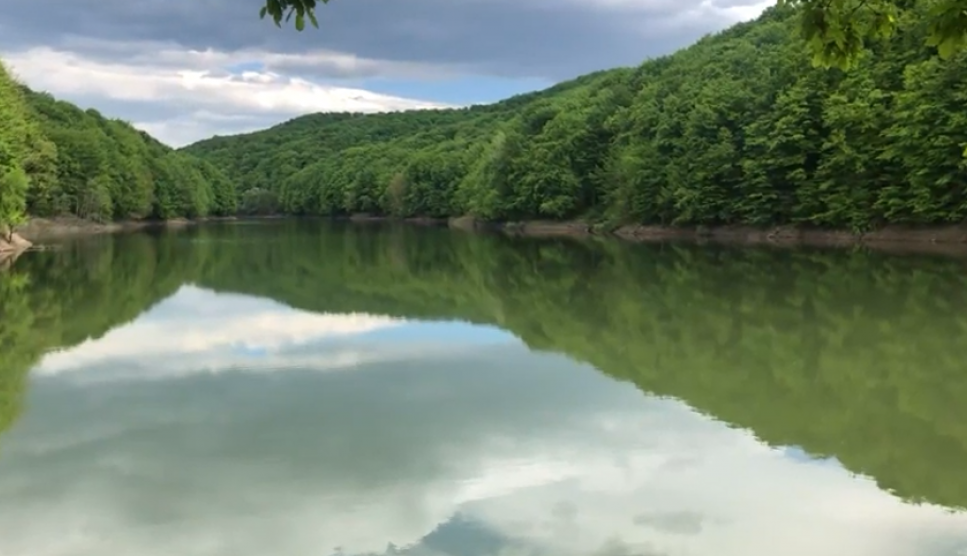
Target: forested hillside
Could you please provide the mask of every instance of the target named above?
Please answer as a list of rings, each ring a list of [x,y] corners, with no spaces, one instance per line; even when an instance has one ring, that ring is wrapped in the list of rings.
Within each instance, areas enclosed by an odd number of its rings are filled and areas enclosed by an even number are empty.
[[[70,103],[56,100],[48,94],[33,92],[15,81],[6,68],[0,64],[0,227],[6,228],[21,223],[27,214],[34,216],[74,215],[98,221],[157,218],[193,217],[235,213],[236,196],[234,183],[210,163],[170,148],[124,122],[105,118],[93,110],[83,110]]]
[[[924,45],[928,27],[915,11],[903,15],[900,34],[874,45],[849,72],[813,68],[798,31],[795,7],[773,7],[756,21],[737,25],[672,55],[647,61],[639,67],[602,72],[538,93],[516,97],[494,105],[459,110],[367,115],[334,114],[305,116],[261,132],[206,140],[185,148],[223,170],[238,184],[246,210],[317,214],[365,213],[438,217],[468,214],[491,220],[587,218],[605,222],[680,225],[797,225],[864,230],[888,224],[933,225],[961,222],[967,217],[967,58],[962,54],[945,61]]]
[[[599,72],[538,92],[474,108],[379,114],[314,114],[248,135],[216,137],[175,152],[127,124],[26,89],[0,67],[0,228],[18,224],[26,216],[74,215],[100,221],[279,212],[323,215],[370,214],[438,217],[472,215],[486,220],[585,219],[612,224],[804,226],[866,230],[888,224],[933,225],[964,222],[967,208],[967,54],[941,61],[924,43],[928,26],[914,9],[899,22],[903,32],[875,44],[849,72],[812,68],[798,28],[796,8],[778,5],[753,22],[740,24],[676,53],[629,68]]]
[[[4,227],[19,224],[24,214],[28,179],[25,167],[29,167],[35,161],[31,154],[37,151],[42,139],[33,121],[29,118],[26,104],[22,92],[15,82],[9,77],[4,66],[0,63],[0,235],[4,232]]]

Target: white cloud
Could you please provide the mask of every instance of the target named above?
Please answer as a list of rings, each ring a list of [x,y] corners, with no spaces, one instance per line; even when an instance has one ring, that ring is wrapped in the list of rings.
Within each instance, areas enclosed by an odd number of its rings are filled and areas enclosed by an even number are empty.
[[[663,24],[673,27],[685,27],[698,23],[704,25],[708,20],[719,21],[724,26],[756,18],[768,7],[775,5],[775,0],[701,0],[697,2],[683,2],[679,0],[590,0],[596,7],[615,11],[630,18],[643,17],[653,14],[661,17]],[[655,32],[648,21],[642,19],[642,29],[646,36]],[[550,10],[560,5],[560,0],[541,0]],[[579,0],[578,6],[587,4],[589,0]]]
[[[613,381],[563,357],[529,352],[518,342],[480,347],[479,336],[494,338],[490,329],[445,334],[440,325],[420,331],[419,324],[376,315],[313,315],[268,300],[186,287],[129,324],[75,348],[46,357],[31,388],[27,414],[4,439],[0,463],[0,553],[11,556],[129,554],[133,556],[251,554],[381,553],[388,544],[412,546],[458,513],[537,554],[562,556],[595,554],[606,546],[627,546],[633,553],[708,556],[773,556],[777,546],[788,556],[835,554],[889,556],[949,554],[967,546],[967,517],[930,505],[908,505],[830,461],[800,461],[762,444],[748,431],[726,427],[673,400],[643,396],[630,384]],[[266,350],[270,375],[227,373],[195,381],[200,362],[220,369],[236,348]],[[106,380],[76,386],[77,374],[103,375],[139,365],[127,379],[146,369],[161,378],[185,377],[153,383]],[[283,361],[296,361],[303,370],[328,370],[336,362],[354,373],[287,374]]]
[[[189,144],[196,141],[216,134],[225,135],[250,132],[265,128],[278,123],[276,118],[271,116],[255,114],[219,114],[206,109],[190,111],[173,117],[154,120],[135,120],[131,122],[135,127],[144,131],[165,143],[175,147]]]
[[[253,130],[285,118],[315,112],[380,112],[445,107],[443,104],[371,92],[363,89],[323,85],[307,79],[277,72],[270,68],[283,68],[291,71],[322,66],[348,72],[377,71],[392,74],[419,70],[416,64],[386,64],[349,55],[320,52],[299,55],[266,53],[247,50],[232,53],[163,49],[151,55],[145,53],[146,45],[131,45],[134,55],[120,61],[108,61],[42,46],[4,56],[18,76],[34,89],[47,91],[64,98],[90,97],[116,101],[178,106],[186,115],[173,119],[136,119],[135,125],[176,147],[226,129],[232,132]],[[229,71],[231,66],[253,61],[263,64],[266,69]],[[225,127],[224,120],[234,123]]]
[[[94,94],[117,100],[157,102],[187,101],[215,109],[226,106],[243,110],[293,114],[314,111],[356,111],[367,112],[437,107],[438,104],[374,93],[359,89],[324,86],[296,77],[288,77],[276,73],[247,71],[248,77],[215,74],[216,67],[198,69],[198,65],[175,68],[163,66],[147,67],[137,64],[103,62],[85,58],[78,54],[41,47],[6,56],[9,62],[26,82],[36,88],[63,94]]]
[[[642,398],[634,409],[624,405],[562,408],[561,428],[584,423],[564,434],[536,417],[553,405],[537,403],[522,415],[511,436],[496,437],[485,419],[466,423],[459,415],[426,413],[428,420],[417,425],[433,428],[433,419],[452,419],[467,427],[464,442],[446,453],[446,470],[420,474],[386,461],[378,484],[361,484],[323,459],[304,469],[291,467],[305,452],[300,446],[354,427],[351,422],[318,421],[315,435],[276,430],[293,444],[268,443],[265,456],[224,452],[223,431],[209,421],[173,428],[166,444],[147,454],[131,451],[134,435],[97,440],[97,450],[64,450],[72,479],[56,478],[58,488],[18,490],[15,486],[29,477],[42,481],[50,470],[0,465],[0,518],[7,527],[0,541],[0,551],[8,556],[73,555],[120,553],[137,556],[277,553],[295,556],[334,552],[337,547],[345,554],[381,553],[387,545],[411,546],[458,513],[541,554],[560,556],[593,554],[617,542],[636,553],[708,556],[772,556],[780,546],[783,555],[848,554],[852,556],[893,556],[942,554],[967,545],[967,516],[932,507],[902,504],[866,479],[853,477],[837,466],[794,461],[759,444],[750,434],[704,419],[677,402]],[[213,400],[221,420],[246,420],[245,399],[232,407]],[[426,444],[404,445],[404,449],[443,454],[433,443],[449,440],[423,435]],[[379,442],[350,444],[364,457],[381,457]],[[199,451],[179,442],[179,434],[213,448]],[[170,422],[127,423],[127,427],[165,428]],[[375,399],[360,390],[357,402],[366,408]],[[304,402],[291,408],[293,414],[309,410]]]
[[[86,370],[92,367],[121,363],[126,367],[133,367],[140,361],[148,363],[166,376],[180,367],[199,367],[211,370],[231,368],[240,364],[251,364],[251,358],[244,354],[255,352],[268,356],[312,342],[354,335],[404,325],[406,320],[366,314],[318,314],[295,310],[271,301],[235,295],[220,295],[191,286],[184,286],[177,293],[132,324],[114,329],[101,338],[84,342],[72,348],[47,354],[33,372],[39,377]],[[334,367],[352,365],[364,356],[351,350],[323,357],[315,357],[314,362],[327,361]],[[290,359],[289,364],[297,364],[305,358]]]
[[[24,34],[4,45],[3,56],[32,87],[127,120],[174,147],[207,137],[258,130],[305,113],[335,111],[377,112],[442,107],[443,103],[365,90],[351,80],[368,79],[426,81],[458,77],[513,76],[524,81],[562,78],[613,66],[630,64],[684,45],[705,32],[757,16],[771,1],[745,5],[746,0],[603,0],[563,3],[543,0],[497,5],[490,2],[463,2],[458,6],[427,0],[399,10],[361,4],[325,7],[321,16],[341,20],[337,26],[298,33],[274,29],[271,23],[247,17],[210,29],[210,36],[197,27],[197,6],[184,2],[152,2],[121,6],[70,3],[57,13],[64,21],[39,20],[34,10],[24,10],[10,16],[26,25],[16,28]],[[208,6],[214,13],[223,10],[221,0]],[[491,98],[490,93],[473,91],[476,98]],[[77,10],[71,23],[65,10]],[[503,38],[495,40],[495,24]],[[28,32],[31,25],[44,32]],[[223,118],[203,117],[206,112]]]
[[[0,25],[0,48],[32,86],[49,89],[53,94],[94,107],[108,115],[122,117],[160,135],[162,140],[177,145],[215,133],[224,134],[261,128],[299,114],[323,110],[381,111],[436,106],[433,102],[393,95],[393,83],[379,85],[386,95],[352,89],[358,85],[334,80],[370,78],[424,81],[445,77],[515,79],[523,91],[536,82],[557,81],[600,69],[633,64],[681,48],[706,33],[755,16],[771,3],[752,0],[462,0],[411,0],[405,3],[343,2],[320,8],[320,28],[297,33],[288,25],[281,29],[228,1],[144,0],[135,3],[98,0],[55,0],[48,10],[37,10],[31,5],[12,2]],[[195,114],[202,110],[250,116],[250,122],[196,121]],[[465,100],[495,99],[505,93],[484,84],[464,87]],[[246,77],[234,65],[258,62],[260,68]],[[139,109],[116,106],[120,102],[141,102]]]
[[[725,0],[724,4],[720,5],[714,0],[704,0],[701,7],[709,13],[719,16],[731,23],[735,23],[752,20],[761,15],[764,10],[771,6],[775,5],[775,0],[767,0],[746,4],[741,0]]]
[[[489,344],[515,338],[507,334],[491,332],[462,340],[429,338],[423,341],[385,339],[376,350],[372,343],[358,336],[379,331],[419,327],[420,323],[398,318],[363,313],[343,314],[319,314],[294,309],[270,300],[234,294],[222,294],[190,285],[184,287],[130,324],[116,328],[96,340],[91,339],[68,349],[48,353],[32,371],[33,378],[67,377],[80,384],[125,380],[164,380],[200,374],[231,372],[262,373],[298,368],[325,372],[348,369],[366,363],[444,355],[465,348],[468,342]]]
[[[376,13],[360,18],[368,27],[348,36],[330,29],[295,35],[258,25],[251,41],[226,41],[225,29],[214,29],[209,41],[177,24],[166,33],[151,32],[139,39],[129,28],[153,24],[138,17],[157,17],[158,31],[174,23],[168,18],[193,18],[193,6],[167,3],[141,6],[147,11],[136,16],[137,24],[117,23],[96,33],[91,29],[58,33],[56,42],[44,44],[35,37],[2,54],[28,85],[100,110],[106,115],[126,119],[174,147],[207,137],[257,130],[305,113],[336,111],[378,112],[443,107],[442,103],[370,91],[333,80],[377,78],[418,81],[500,74],[505,69],[524,79],[517,64],[549,63],[552,56],[554,72],[569,75],[632,62],[683,44],[678,37],[696,37],[699,33],[757,16],[771,1],[744,5],[745,0],[598,0],[568,3],[532,0],[514,8],[541,27],[529,33],[519,29],[524,20],[508,15],[506,33],[515,38],[494,42],[492,29],[474,39],[467,31],[481,15],[510,10],[511,6],[491,7],[481,2],[465,3],[462,10],[409,6],[405,16],[373,19]],[[593,57],[585,47],[577,54],[566,51],[570,41],[552,49],[535,31],[573,33],[574,17],[595,27],[585,29],[590,34],[605,32],[605,27],[635,43],[634,48],[623,47],[613,62],[588,66]],[[351,52],[362,34],[380,37],[366,43],[370,57]],[[613,48],[610,34],[592,43],[605,51]],[[547,77],[546,71],[530,68],[527,78]],[[506,58],[500,64],[481,60],[491,55]],[[134,17],[140,8],[124,15],[112,10],[111,17]],[[336,13],[328,6],[324,14]],[[267,42],[271,47],[253,45]],[[21,17],[33,18],[27,11]]]

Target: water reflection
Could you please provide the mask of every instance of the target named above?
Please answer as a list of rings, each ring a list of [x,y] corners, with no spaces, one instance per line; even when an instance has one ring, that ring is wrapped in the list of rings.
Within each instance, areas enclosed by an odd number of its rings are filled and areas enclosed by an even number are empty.
[[[311,314],[261,298],[223,294],[188,285],[129,324],[72,348],[46,355],[31,376],[27,412],[4,438],[0,470],[0,553],[11,556],[46,554],[235,554],[406,554],[431,556],[558,555],[748,555],[753,554],[948,555],[967,548],[967,517],[932,506],[907,505],[829,459],[815,459],[794,448],[774,449],[759,442],[749,431],[727,427],[675,400],[652,397],[560,355],[532,351],[512,335],[493,328],[457,322],[425,322],[365,314]]]
[[[0,279],[0,554],[383,554],[388,552],[426,555],[595,554],[601,555],[706,554],[958,554],[965,543],[967,494],[967,420],[962,401],[967,398],[967,266],[961,261],[848,252],[797,252],[532,241],[414,229],[335,228],[317,223],[288,222],[264,225],[198,227],[173,233],[106,236],[22,257]]]
[[[450,339],[478,341],[513,338],[510,334],[494,329],[489,335],[475,328],[472,335],[462,332],[470,327],[457,325],[441,326],[398,318],[361,313],[343,314],[320,314],[296,310],[270,300],[235,294],[218,293],[188,285],[140,317],[133,324],[109,331],[102,339],[88,340],[73,348],[48,354],[33,371],[36,376],[75,372],[74,380],[103,380],[124,377],[141,379],[168,378],[178,374],[203,372],[216,373],[228,370],[267,371],[290,367],[325,369],[346,367],[409,355],[418,356],[424,352],[450,349],[451,345],[440,336],[441,331]]]

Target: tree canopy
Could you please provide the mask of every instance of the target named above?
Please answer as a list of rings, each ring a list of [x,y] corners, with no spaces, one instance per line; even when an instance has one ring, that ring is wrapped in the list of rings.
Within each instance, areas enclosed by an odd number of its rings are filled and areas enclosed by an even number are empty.
[[[32,149],[42,147],[37,144],[40,140],[35,123],[29,118],[27,106],[23,93],[4,66],[0,62],[0,237],[5,238],[12,228],[22,222],[25,216],[28,179],[25,168],[31,155]]]
[[[848,68],[854,65],[864,50],[871,42],[889,37],[898,29],[900,20],[913,4],[910,0],[778,0],[779,4],[791,5],[801,8],[799,29],[812,55],[813,64],[818,66]],[[948,58],[967,44],[967,0],[931,0],[925,22],[928,28],[925,40],[927,45],[935,47],[942,58]],[[295,29],[304,30],[306,20],[318,28],[315,11],[319,4],[318,0],[267,0],[259,15],[263,18],[270,16],[277,26],[294,18]]]
[[[53,216],[72,215],[96,221],[188,217],[235,214],[236,194],[233,183],[210,163],[168,147],[123,121],[106,118],[93,109],[85,110],[47,94],[33,91],[22,85],[0,63],[0,228],[8,231],[23,222],[27,216]]]
[[[493,221],[581,219],[607,226],[630,224],[674,226],[802,226],[864,231],[888,225],[936,226],[963,222],[967,216],[967,58],[962,50],[950,50],[945,60],[929,45],[938,0],[911,0],[895,16],[896,34],[864,44],[850,72],[814,68],[798,32],[808,7],[783,4],[769,8],[755,21],[738,24],[673,54],[645,61],[638,67],[596,72],[543,90],[484,106],[377,114],[328,113],[303,116],[259,132],[205,140],[175,151],[128,124],[24,88],[4,70],[0,74],[0,227],[15,226],[27,216],[74,215],[99,221],[261,213],[340,216],[358,213],[407,217],[473,216]],[[279,3],[265,14],[300,15]]]
[[[598,72],[539,91],[487,105],[457,109],[370,114],[317,114],[304,116],[259,132],[201,141],[184,149],[227,173],[247,200],[241,204],[261,211],[340,216],[363,213],[409,217],[471,216],[496,221],[579,219],[609,225],[812,227],[866,231],[888,225],[936,226],[962,222],[967,218],[967,96],[967,58],[962,52],[945,61],[923,44],[931,4],[919,3],[898,20],[902,32],[868,47],[876,54],[861,57],[851,72],[813,68],[797,34],[801,10],[787,5],[770,7],[755,21],[738,24],[671,55],[647,61],[637,67]]]

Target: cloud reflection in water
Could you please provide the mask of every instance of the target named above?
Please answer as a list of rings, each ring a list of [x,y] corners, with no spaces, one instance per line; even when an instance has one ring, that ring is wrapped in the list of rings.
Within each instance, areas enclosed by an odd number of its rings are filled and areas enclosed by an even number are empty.
[[[678,401],[651,397],[561,356],[533,352],[504,331],[458,323],[422,323],[370,315],[314,315],[265,300],[186,287],[135,321],[100,338],[46,357],[33,374],[26,415],[4,439],[0,465],[0,554],[11,556],[113,554],[147,555],[382,554],[391,550],[417,555],[775,555],[947,555],[967,546],[967,517],[930,506],[909,506],[879,490],[871,480],[851,476],[833,461],[814,461],[793,449],[771,450],[752,436],[699,415]]]

